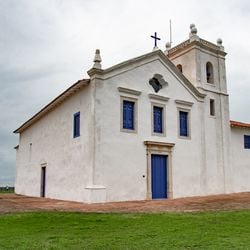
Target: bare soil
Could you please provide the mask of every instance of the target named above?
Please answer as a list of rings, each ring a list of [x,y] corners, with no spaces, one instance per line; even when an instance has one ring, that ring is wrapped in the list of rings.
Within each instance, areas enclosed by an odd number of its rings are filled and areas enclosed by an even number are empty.
[[[52,199],[31,197],[12,194],[0,194],[0,214],[27,211],[68,211],[91,212],[107,213],[112,212],[164,212],[181,212],[204,211],[229,210],[235,210],[250,209],[250,192],[243,193],[216,195],[201,197],[182,198],[169,200],[156,200],[138,201],[116,202],[92,204],[87,204],[78,202],[64,201]]]

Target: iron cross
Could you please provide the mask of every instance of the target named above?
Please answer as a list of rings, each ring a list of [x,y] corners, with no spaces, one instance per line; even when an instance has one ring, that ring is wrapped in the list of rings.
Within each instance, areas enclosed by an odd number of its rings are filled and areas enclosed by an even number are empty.
[[[157,47],[157,40],[161,40],[161,39],[157,37],[157,32],[155,32],[153,37],[153,35],[151,35],[151,39],[152,37],[155,41],[154,40],[155,44],[155,47]]]

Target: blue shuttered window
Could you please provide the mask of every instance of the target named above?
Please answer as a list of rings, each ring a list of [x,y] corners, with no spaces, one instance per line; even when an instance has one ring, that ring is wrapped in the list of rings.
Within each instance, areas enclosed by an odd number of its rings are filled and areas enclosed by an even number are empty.
[[[73,137],[76,138],[74,137],[79,137],[80,135],[80,112],[74,114],[73,125]]]
[[[188,135],[188,112],[182,111],[180,111],[179,114],[179,122],[180,132],[180,136],[184,136],[187,137]]]
[[[156,133],[163,133],[163,108],[161,107],[154,106],[153,109],[153,123],[154,129],[152,130]]]
[[[135,103],[131,101],[124,100],[123,103],[123,129],[135,130],[134,121],[134,112]]]
[[[246,149],[250,149],[250,135],[244,135],[244,148]]]

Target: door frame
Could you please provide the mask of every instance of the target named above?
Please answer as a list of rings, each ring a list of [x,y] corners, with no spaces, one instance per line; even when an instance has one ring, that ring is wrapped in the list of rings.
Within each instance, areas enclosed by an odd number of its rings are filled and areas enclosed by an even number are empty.
[[[40,197],[45,198],[46,196],[46,181],[47,177],[46,179],[47,175],[47,164],[42,164],[41,167],[41,175],[40,190]]]
[[[163,155],[167,156],[166,162],[167,164],[166,168],[167,176],[166,180],[167,182],[167,199],[171,199],[173,198],[173,194],[172,173],[172,151],[175,144],[171,143],[158,142],[152,141],[146,141],[145,140],[144,145],[146,145],[147,166],[147,188],[146,199],[151,200],[152,200],[152,195],[151,176],[152,170],[151,163],[151,159],[152,155],[156,154],[157,155]]]

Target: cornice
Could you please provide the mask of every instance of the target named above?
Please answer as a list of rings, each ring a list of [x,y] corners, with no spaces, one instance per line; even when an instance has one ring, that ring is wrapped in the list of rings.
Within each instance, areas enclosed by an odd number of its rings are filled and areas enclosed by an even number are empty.
[[[122,93],[124,93],[138,96],[141,95],[142,92],[137,90],[132,89],[123,87],[118,87],[118,91]]]
[[[176,99],[175,102],[175,103],[179,105],[190,106],[190,107],[193,106],[194,103],[192,102],[181,100]]]
[[[194,49],[203,49],[206,51],[208,51],[220,56],[225,57],[227,54],[222,47],[216,45],[210,42],[203,39],[198,39],[200,40],[195,40],[193,41],[187,40],[180,44],[174,47],[168,51],[168,57],[174,57],[174,56],[184,52],[189,49],[189,50]]]
[[[148,94],[149,98],[152,99],[160,101],[167,102],[169,101],[169,97],[162,96],[160,95],[152,94]]]
[[[70,87],[57,97],[48,104],[33,116],[27,121],[20,126],[19,128],[14,131],[14,133],[20,133],[26,129],[46,114],[48,113],[63,102],[71,96],[76,92],[80,90],[83,86],[88,84],[90,83],[90,79],[84,79],[78,81]]]

